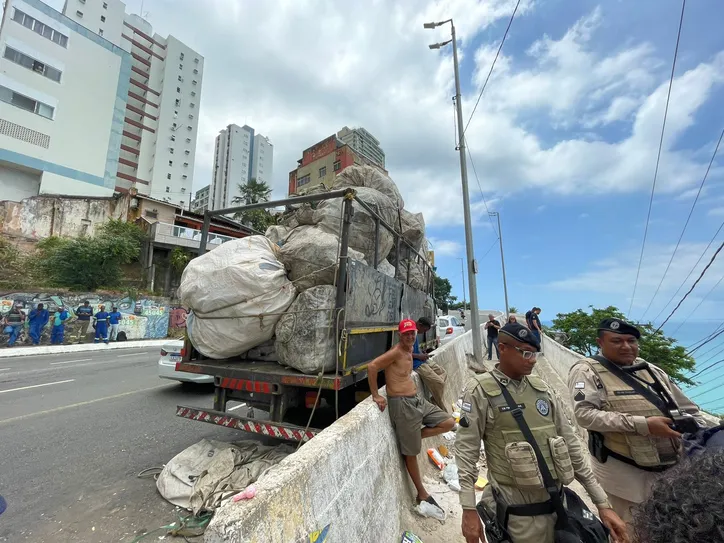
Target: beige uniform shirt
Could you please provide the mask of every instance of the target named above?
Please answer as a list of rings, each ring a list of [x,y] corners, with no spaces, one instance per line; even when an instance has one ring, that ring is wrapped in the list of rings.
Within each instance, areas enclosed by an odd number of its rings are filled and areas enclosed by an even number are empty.
[[[489,407],[489,403],[477,379],[473,378],[469,381],[464,390],[462,415],[466,416],[468,427],[461,425],[457,433],[455,448],[461,489],[460,502],[463,509],[474,509],[476,505],[474,485],[478,477],[477,463],[480,455],[480,444],[491,438],[486,433],[486,424],[494,422],[496,416],[512,416],[508,413],[497,413]],[[596,480],[587,459],[588,455],[581,447],[581,443],[553,395],[549,393],[549,402],[558,434],[565,439],[575,473],[575,477],[584,487],[596,506],[608,507],[607,497],[603,489]],[[530,491],[522,491],[515,487],[499,485],[489,471],[488,476],[507,504],[513,505],[545,502],[550,498],[545,489]],[[513,396],[524,391],[529,385],[525,377],[520,381],[512,380],[496,368],[492,373],[502,384],[510,389]]]
[[[607,432],[630,433],[645,436],[649,435],[646,417],[617,412],[604,411],[603,407],[607,396],[607,391],[593,369],[585,363],[579,363],[571,368],[568,380],[569,389],[574,405],[574,414],[579,425],[585,429],[603,433]],[[591,464],[594,472],[606,492],[635,503],[644,501],[653,482],[662,474],[643,470],[610,457],[603,464],[592,457]],[[707,426],[696,405],[671,381],[665,372],[653,364],[648,364],[670,392],[673,398],[682,410],[693,415],[701,427]],[[644,362],[641,358],[635,363]]]

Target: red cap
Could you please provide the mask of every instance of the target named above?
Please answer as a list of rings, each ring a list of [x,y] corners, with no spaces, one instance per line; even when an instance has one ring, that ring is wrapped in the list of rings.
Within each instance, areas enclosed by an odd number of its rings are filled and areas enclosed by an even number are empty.
[[[403,319],[399,324],[398,329],[400,333],[403,333],[411,331],[417,331],[417,326],[414,320],[410,319]]]

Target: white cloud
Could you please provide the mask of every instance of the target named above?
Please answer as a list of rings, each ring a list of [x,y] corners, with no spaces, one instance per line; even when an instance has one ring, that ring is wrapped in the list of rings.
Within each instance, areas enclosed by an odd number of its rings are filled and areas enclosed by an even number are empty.
[[[459,241],[434,238],[429,238],[428,241],[432,250],[435,252],[436,256],[457,256],[462,254],[463,245]]]

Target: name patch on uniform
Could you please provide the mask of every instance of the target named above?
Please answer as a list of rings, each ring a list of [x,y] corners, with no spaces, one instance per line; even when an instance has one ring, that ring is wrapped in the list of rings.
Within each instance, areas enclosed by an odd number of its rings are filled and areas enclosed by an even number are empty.
[[[633,389],[629,390],[620,390],[614,391],[614,395],[619,396],[635,395],[639,394],[634,390]]]
[[[461,409],[466,412],[470,413],[472,411],[472,407],[470,402],[463,402],[461,406]]]
[[[539,413],[544,416],[548,416],[550,408],[549,404],[546,400],[541,398],[536,401],[536,408]]]
[[[575,389],[584,389],[585,387],[585,382],[576,382],[574,386]]]
[[[506,406],[500,406],[499,409],[500,412],[507,412],[511,410],[510,406]],[[521,409],[525,409],[525,404],[517,404],[517,407]]]
[[[582,392],[584,391],[579,390],[574,396],[574,400],[577,401],[581,401],[585,400],[585,394]]]

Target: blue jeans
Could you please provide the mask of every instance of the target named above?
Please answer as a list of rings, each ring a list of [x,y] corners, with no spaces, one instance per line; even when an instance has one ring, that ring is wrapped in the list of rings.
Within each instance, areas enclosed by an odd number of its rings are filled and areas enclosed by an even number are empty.
[[[29,334],[34,345],[39,345],[40,338],[42,333],[42,330],[44,325],[39,322],[29,324]]]
[[[64,324],[62,324],[57,326],[53,325],[51,333],[51,344],[62,344],[64,340]]]
[[[9,325],[13,330],[11,334],[9,336],[8,347],[12,347],[16,341],[24,325],[20,324],[16,324],[18,325]]]
[[[95,338],[94,343],[98,343],[101,338],[105,343],[109,343],[108,334],[108,329],[107,324],[104,320],[104,322],[96,322]]]
[[[488,360],[492,360],[492,347],[495,347],[496,354],[496,358],[499,359],[499,352],[498,343],[499,339],[496,335],[495,337],[487,336],[487,342]]]
[[[538,341],[540,344],[541,338],[540,333],[541,332],[536,329],[531,330],[531,331]]]

